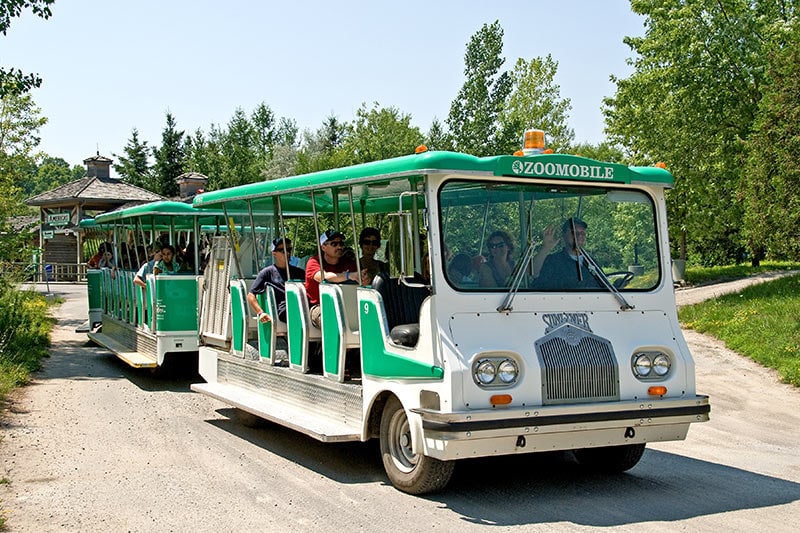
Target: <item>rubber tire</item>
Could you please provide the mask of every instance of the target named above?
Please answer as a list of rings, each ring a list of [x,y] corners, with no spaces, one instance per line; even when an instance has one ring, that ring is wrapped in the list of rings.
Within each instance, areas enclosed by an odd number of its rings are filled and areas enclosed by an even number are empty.
[[[594,448],[579,449],[574,451],[576,458],[580,464],[589,468],[594,471],[609,474],[615,474],[624,472],[634,467],[640,461],[645,449],[646,443]]]
[[[412,452],[410,430],[407,416],[400,401],[395,397],[390,397],[383,409],[380,427],[380,445],[382,458],[385,470],[390,481],[398,489],[407,493],[416,495],[436,492],[446,487],[452,476],[455,466],[455,461],[442,461]]]

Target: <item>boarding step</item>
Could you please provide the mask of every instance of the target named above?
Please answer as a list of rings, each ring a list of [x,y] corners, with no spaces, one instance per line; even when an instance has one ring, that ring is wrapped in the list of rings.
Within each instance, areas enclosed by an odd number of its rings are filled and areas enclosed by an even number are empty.
[[[158,367],[157,358],[144,353],[134,351],[130,351],[130,347],[123,344],[111,337],[101,332],[90,333],[87,335],[91,340],[113,352],[116,356],[124,361],[131,366],[137,368],[154,368]]]
[[[293,405],[287,402],[278,402],[275,398],[271,398],[264,394],[236,385],[225,383],[202,383],[190,385],[192,390],[212,397],[243,410],[265,419],[290,428],[324,442],[361,441],[361,428],[338,421],[329,417],[319,417],[311,405]]]

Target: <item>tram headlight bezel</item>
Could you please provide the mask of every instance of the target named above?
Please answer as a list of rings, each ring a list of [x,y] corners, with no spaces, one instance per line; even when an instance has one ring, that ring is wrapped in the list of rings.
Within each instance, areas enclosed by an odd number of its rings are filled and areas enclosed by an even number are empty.
[[[507,356],[486,356],[477,358],[473,363],[472,368],[472,377],[474,382],[479,386],[483,388],[497,388],[510,387],[514,385],[518,382],[520,375],[520,369],[519,365],[513,357]]]
[[[672,359],[669,354],[662,351],[654,350],[634,352],[631,358],[631,369],[635,377],[640,380],[653,381],[663,380],[670,376],[672,365]]]

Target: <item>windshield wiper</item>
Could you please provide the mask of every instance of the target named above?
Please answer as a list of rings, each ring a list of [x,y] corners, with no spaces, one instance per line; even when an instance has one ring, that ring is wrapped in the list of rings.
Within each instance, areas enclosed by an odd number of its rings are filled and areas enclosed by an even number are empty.
[[[534,247],[534,243],[530,244],[521,260],[512,280],[510,288],[503,301],[497,309],[498,312],[504,312],[513,310],[512,304],[527,270],[527,265],[532,261]]]
[[[634,309],[634,306],[630,305],[616,287],[610,281],[603,271],[585,250],[579,247],[580,254],[584,257],[588,264],[587,267],[590,272],[605,288],[611,292],[620,304],[621,310],[630,310]]]

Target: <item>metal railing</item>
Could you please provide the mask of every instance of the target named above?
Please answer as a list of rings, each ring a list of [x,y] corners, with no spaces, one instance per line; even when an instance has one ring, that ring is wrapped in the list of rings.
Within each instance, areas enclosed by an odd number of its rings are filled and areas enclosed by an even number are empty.
[[[86,263],[57,263],[35,264],[23,262],[0,262],[0,276],[6,277],[10,276],[21,281],[46,282],[44,281],[57,282],[86,282]]]

